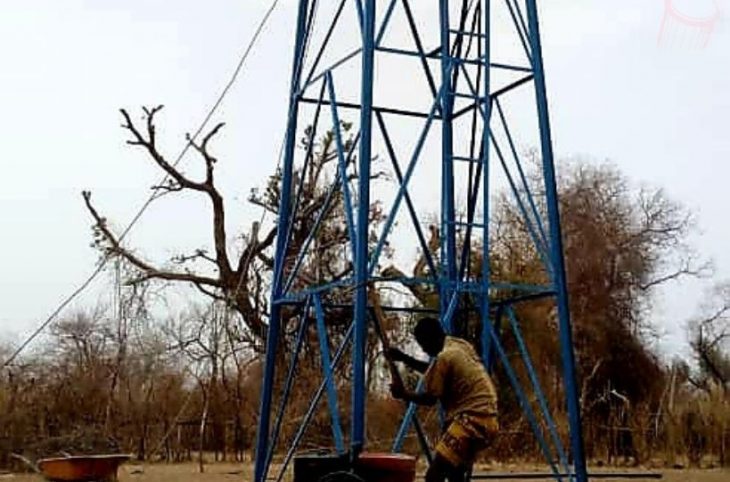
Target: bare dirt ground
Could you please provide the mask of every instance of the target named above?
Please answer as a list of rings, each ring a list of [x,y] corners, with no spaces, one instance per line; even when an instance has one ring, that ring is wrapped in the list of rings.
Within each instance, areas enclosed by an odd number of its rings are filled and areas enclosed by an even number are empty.
[[[119,476],[119,482],[220,482],[247,481],[251,479],[251,469],[249,465],[221,463],[207,465],[204,474],[199,473],[197,465],[193,464],[165,465],[145,465],[127,464],[120,469]],[[659,470],[651,471],[661,473],[665,482],[730,482],[730,470],[715,469],[716,470]],[[42,478],[35,475],[24,475],[6,474],[0,476],[0,481],[25,482],[42,482]],[[595,469],[595,472],[603,473],[615,471],[619,469]],[[494,472],[504,473],[518,471],[513,467]],[[606,482],[618,482],[623,479],[614,478],[600,479]],[[636,482],[648,482],[655,479],[632,479]],[[535,469],[524,469],[530,471]]]

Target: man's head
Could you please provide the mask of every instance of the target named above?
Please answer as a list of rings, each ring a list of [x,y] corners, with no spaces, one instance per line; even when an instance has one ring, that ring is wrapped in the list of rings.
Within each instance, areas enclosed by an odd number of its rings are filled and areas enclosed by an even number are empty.
[[[417,342],[425,353],[432,357],[436,356],[442,351],[444,344],[446,335],[440,323],[436,318],[426,317],[419,320],[414,330],[414,335]]]

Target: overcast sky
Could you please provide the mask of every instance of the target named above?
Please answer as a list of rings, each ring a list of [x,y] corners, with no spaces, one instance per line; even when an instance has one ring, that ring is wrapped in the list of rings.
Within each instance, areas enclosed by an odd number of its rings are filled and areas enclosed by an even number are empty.
[[[172,157],[182,146],[184,133],[195,129],[222,87],[271,0],[164,1],[160,0],[2,0],[0,20],[0,137],[0,213],[2,240],[0,255],[0,331],[15,338],[31,330],[92,270],[98,255],[90,248],[90,221],[80,198],[81,189],[92,189],[99,208],[119,225],[128,222],[160,174],[141,154],[125,146],[117,108],[161,103],[167,106],[160,119],[162,148]],[[701,34],[677,18],[668,18],[663,37],[659,32],[665,12],[665,0],[542,0],[541,5],[543,43],[556,151],[559,158],[580,155],[614,162],[636,182],[660,187],[699,214],[701,233],[694,241],[699,253],[714,262],[717,278],[730,278],[730,229],[727,225],[730,98],[730,0],[717,0],[720,16],[702,49],[690,44]],[[216,145],[222,190],[232,201],[230,222],[245,228],[260,212],[245,205],[246,194],[270,175],[277,157],[283,132],[295,10],[294,0],[282,0],[244,73],[215,119],[228,123]],[[162,259],[181,250],[209,243],[206,205],[193,196],[177,201],[154,203],[132,234],[129,241],[152,259]],[[665,334],[660,346],[665,353],[686,352],[683,324],[696,308],[705,282],[670,285],[661,294],[655,317]],[[678,11],[706,19],[715,11],[712,0],[674,1]],[[80,303],[92,303],[96,288]]]

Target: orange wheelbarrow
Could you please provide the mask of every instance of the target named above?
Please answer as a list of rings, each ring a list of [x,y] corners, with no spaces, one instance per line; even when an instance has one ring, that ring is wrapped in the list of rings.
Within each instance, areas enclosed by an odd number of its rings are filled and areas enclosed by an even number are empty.
[[[25,459],[26,463],[30,464],[33,469],[49,481],[56,482],[111,482],[117,480],[117,473],[119,466],[130,459],[130,455],[120,454],[112,454],[108,455],[87,455],[56,457],[39,459],[34,465]]]

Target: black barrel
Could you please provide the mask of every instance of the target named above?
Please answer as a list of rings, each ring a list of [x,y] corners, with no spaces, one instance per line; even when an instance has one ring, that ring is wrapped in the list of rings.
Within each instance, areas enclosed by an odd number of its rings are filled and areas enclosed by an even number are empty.
[[[317,482],[325,476],[336,472],[347,471],[349,468],[349,459],[348,455],[341,455],[337,453],[318,451],[316,452],[308,452],[299,454],[294,457],[294,482]]]

